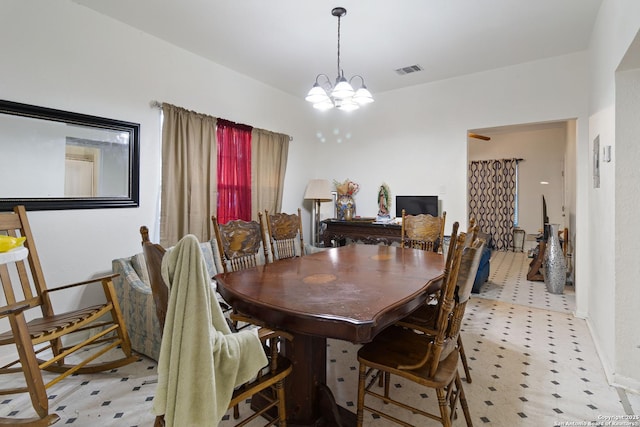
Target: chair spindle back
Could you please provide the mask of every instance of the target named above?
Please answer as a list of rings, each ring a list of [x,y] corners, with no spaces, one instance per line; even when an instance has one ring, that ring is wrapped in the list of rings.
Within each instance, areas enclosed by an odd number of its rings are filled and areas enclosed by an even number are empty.
[[[266,209],[264,215],[267,225],[267,236],[269,240],[273,260],[280,260],[304,255],[304,246],[301,216],[301,211],[299,208],[297,214],[292,214],[280,213],[270,214]],[[260,220],[262,222],[262,216],[259,212]]]

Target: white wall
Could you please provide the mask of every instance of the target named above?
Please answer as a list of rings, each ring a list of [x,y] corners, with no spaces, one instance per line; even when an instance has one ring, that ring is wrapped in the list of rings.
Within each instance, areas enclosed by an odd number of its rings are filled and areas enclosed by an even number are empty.
[[[640,133],[640,58],[640,34],[639,32],[622,62],[616,77],[616,114],[615,173],[616,190],[615,197],[615,249],[616,287],[615,304],[616,308],[615,323],[615,334],[617,346],[615,365],[615,381],[640,392],[640,334],[637,327],[638,314],[640,310],[640,298],[638,298],[638,277],[640,277],[640,265],[637,261],[637,256],[640,252],[639,227],[636,213],[640,210],[640,194],[637,189],[640,178],[640,169],[637,164],[640,159],[640,145],[637,140]]]
[[[601,164],[601,186],[597,190],[589,183],[591,168],[583,175],[584,186],[578,190],[579,212],[585,213],[578,221],[577,250],[583,254],[577,272],[576,280],[588,287],[588,322],[606,372],[610,380],[630,389],[640,390],[640,332],[636,325],[638,309],[638,266],[635,238],[640,232],[636,215],[638,178],[635,172],[640,156],[637,146],[638,97],[632,93],[624,95],[622,100],[615,99],[623,93],[616,93],[616,84],[627,91],[638,85],[636,76],[622,76],[616,81],[616,72],[626,54],[635,58],[636,69],[640,59],[637,47],[631,48],[640,28],[640,2],[633,0],[604,0],[592,34],[590,64],[591,74],[589,134],[590,143],[599,135],[601,147],[611,145],[613,154],[613,162]],[[591,160],[591,144],[582,152],[588,165]]]
[[[637,189],[640,178],[640,169],[637,164],[640,159],[640,145],[637,140],[640,133],[640,68],[619,72],[617,77],[616,114],[616,169],[615,174],[616,188],[615,219],[616,223],[615,232],[616,239],[615,252],[616,281],[615,304],[615,336],[617,350],[615,356],[615,381],[640,391],[640,334],[637,327],[640,304],[638,281],[640,274],[640,264],[636,261],[640,250],[639,228],[636,214],[640,209],[640,194]],[[640,48],[640,35],[636,37],[636,45]]]

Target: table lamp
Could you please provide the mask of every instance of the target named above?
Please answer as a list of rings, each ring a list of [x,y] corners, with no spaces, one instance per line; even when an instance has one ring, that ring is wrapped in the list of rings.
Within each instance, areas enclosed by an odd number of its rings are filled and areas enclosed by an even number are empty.
[[[312,200],[315,202],[313,206],[312,224],[313,246],[319,246],[319,238],[320,232],[319,228],[320,218],[320,203],[330,201],[333,199],[331,191],[331,185],[329,181],[325,179],[311,179],[308,184],[304,196],[304,200]]]

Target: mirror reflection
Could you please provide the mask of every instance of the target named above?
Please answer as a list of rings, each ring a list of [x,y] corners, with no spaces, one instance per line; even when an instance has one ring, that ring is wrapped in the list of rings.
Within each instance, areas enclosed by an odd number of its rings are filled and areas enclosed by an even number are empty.
[[[0,168],[0,208],[6,210],[17,204],[26,204],[28,209],[66,209],[73,208],[138,206],[138,135],[139,125],[135,124],[5,101],[0,101],[0,152],[2,152],[3,164]]]

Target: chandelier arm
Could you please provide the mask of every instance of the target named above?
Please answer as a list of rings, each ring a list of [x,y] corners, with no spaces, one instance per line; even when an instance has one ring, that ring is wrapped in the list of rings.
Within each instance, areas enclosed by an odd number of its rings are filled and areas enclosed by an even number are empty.
[[[321,73],[316,76],[315,83],[319,85],[324,87],[326,83],[326,86],[327,84],[330,90],[332,88],[331,79],[326,74],[322,73]],[[320,77],[325,77],[323,78],[327,81],[324,82],[321,82],[319,81]]]
[[[365,85],[364,78],[360,75],[353,75],[349,80],[349,84],[351,84],[354,78],[355,80],[356,76],[358,78],[361,80],[361,87],[366,87]]]

